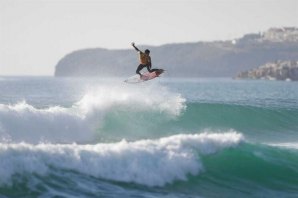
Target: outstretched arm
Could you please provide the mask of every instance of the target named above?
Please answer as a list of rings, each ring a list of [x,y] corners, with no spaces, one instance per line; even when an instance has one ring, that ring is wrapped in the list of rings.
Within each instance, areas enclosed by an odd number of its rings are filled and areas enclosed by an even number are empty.
[[[131,44],[134,48],[136,51],[141,52],[137,47],[136,47],[134,42],[131,43]]]

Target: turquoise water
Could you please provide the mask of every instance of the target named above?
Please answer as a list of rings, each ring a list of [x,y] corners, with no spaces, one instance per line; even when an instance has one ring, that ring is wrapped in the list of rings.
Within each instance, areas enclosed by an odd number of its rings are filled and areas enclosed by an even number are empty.
[[[98,79],[38,77],[0,77],[0,197],[158,197],[298,197],[298,82],[266,81],[238,81],[230,79],[172,79],[162,78],[137,85],[125,84],[122,79]]]

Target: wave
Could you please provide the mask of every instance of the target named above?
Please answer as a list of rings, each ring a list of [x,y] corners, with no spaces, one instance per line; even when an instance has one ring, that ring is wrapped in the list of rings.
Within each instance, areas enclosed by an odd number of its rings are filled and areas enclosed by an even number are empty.
[[[120,193],[138,192],[140,194],[151,194],[158,196],[163,193],[190,197],[194,196],[213,197],[223,193],[225,197],[239,196],[244,197],[261,197],[265,196],[276,197],[295,197],[298,192],[298,166],[298,150],[274,146],[247,142],[241,133],[235,132],[223,132],[220,133],[182,134],[156,139],[151,139],[129,142],[125,140],[114,143],[105,143],[81,145],[75,144],[55,144],[45,143],[35,144],[21,143],[17,144],[7,143],[0,143],[0,192],[13,192],[14,186],[22,186],[25,192],[38,192],[42,195],[55,196],[65,196],[70,193],[69,189],[73,189],[76,194],[91,193],[98,196],[98,189],[108,189],[107,193],[111,196],[111,192]]]
[[[66,143],[73,142],[92,142],[98,134],[96,134],[102,127],[106,126],[105,120],[111,113],[131,112],[135,117],[128,121],[132,122],[139,117],[138,112],[149,112],[154,117],[158,116],[163,119],[175,119],[185,108],[185,99],[179,94],[168,91],[165,87],[155,86],[140,87],[128,86],[108,86],[98,86],[87,91],[85,95],[80,100],[69,107],[54,106],[40,109],[28,104],[24,101],[13,105],[0,104],[0,138],[4,141],[37,143],[41,141]],[[136,130],[136,128],[132,128],[128,130]],[[124,114],[129,117],[130,113]],[[131,124],[131,127],[138,126]]]
[[[136,87],[132,86],[100,86],[87,91],[87,93],[77,102],[68,107],[55,106],[47,108],[38,108],[24,102],[21,102],[14,105],[8,105],[0,104],[0,141],[37,143],[41,142],[64,143],[68,143],[77,142],[82,143],[109,142],[118,141],[124,138],[130,140],[135,140],[147,138],[157,138],[170,135],[189,132],[189,133],[209,131],[226,131],[232,129],[244,133],[248,139],[256,140],[286,142],[293,138],[297,137],[298,125],[298,110],[294,108],[274,108],[250,106],[230,104],[220,104],[193,102],[189,103],[178,93],[174,93],[161,86]]]
[[[232,147],[237,147],[244,139],[241,134],[234,132],[215,134],[183,134],[162,138],[155,140],[143,140],[132,142],[123,141],[116,143],[104,143],[92,145],[64,144],[48,144],[44,143],[35,145],[26,143],[13,144],[11,143],[0,143],[0,185],[9,185],[14,175],[46,175],[50,174],[53,168],[60,170],[75,171],[82,174],[113,181],[118,181],[139,184],[149,186],[163,186],[178,180],[182,180],[186,181],[189,175],[198,175],[204,170],[204,166],[200,160],[200,156],[210,155]]]

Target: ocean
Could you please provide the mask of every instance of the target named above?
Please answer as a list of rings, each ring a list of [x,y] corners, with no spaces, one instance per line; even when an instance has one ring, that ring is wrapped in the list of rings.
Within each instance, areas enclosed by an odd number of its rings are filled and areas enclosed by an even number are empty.
[[[0,197],[136,197],[151,198],[156,197],[177,198],[208,197],[298,197],[298,82],[237,80],[225,78],[187,79],[173,79],[164,77],[138,84],[127,84],[118,78],[66,78],[44,77],[0,77]]]

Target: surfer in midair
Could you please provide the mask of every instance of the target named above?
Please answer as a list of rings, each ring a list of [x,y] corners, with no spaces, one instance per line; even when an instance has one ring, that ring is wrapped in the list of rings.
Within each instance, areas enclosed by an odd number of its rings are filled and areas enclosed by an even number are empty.
[[[142,74],[140,72],[142,69],[146,67],[149,72],[153,72],[159,70],[157,69],[151,69],[152,65],[151,58],[149,54],[150,54],[150,50],[148,49],[145,50],[145,52],[143,52],[136,47],[134,42],[131,43],[131,44],[134,48],[139,54],[139,61],[140,63],[138,67],[137,68],[136,73],[140,75],[140,78],[142,78]]]

